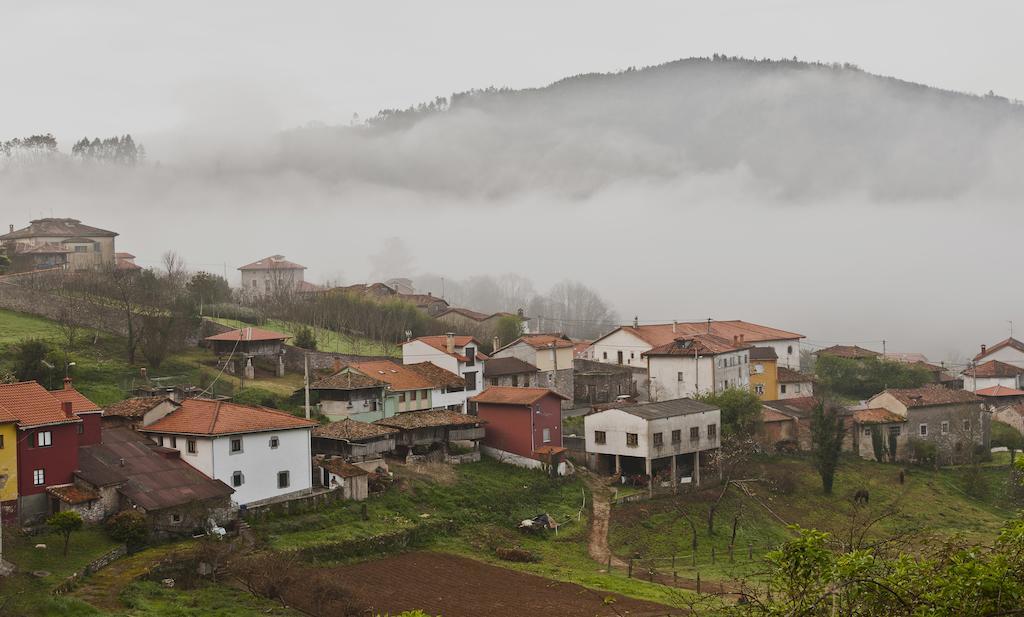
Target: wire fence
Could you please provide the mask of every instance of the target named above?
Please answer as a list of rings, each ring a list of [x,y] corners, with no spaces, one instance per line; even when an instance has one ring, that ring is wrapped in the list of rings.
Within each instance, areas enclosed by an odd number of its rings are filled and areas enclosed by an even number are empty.
[[[712,593],[727,593],[729,585],[721,579],[730,575],[749,575],[758,573],[756,569],[763,565],[765,555],[778,547],[774,544],[762,544],[748,543],[744,545],[730,545],[723,549],[713,546],[707,552],[699,551],[668,556],[654,556],[631,558],[627,560],[619,560],[609,556],[606,566],[608,574],[621,576],[668,586]],[[706,580],[709,574],[713,575],[713,581]]]

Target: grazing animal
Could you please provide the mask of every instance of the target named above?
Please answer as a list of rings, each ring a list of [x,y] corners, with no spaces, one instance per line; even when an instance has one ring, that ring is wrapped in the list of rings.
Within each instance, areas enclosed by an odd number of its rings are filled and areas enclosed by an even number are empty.
[[[859,489],[854,495],[854,502],[858,504],[868,504],[869,500],[869,494],[868,490],[864,489]]]

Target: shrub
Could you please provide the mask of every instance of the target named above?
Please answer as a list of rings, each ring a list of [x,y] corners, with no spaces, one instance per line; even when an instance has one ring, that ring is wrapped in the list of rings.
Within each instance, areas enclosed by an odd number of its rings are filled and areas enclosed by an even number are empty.
[[[301,326],[295,333],[293,341],[294,346],[304,349],[316,351],[317,347],[317,342],[313,332],[308,326]]]
[[[109,536],[116,541],[124,543],[130,547],[138,546],[144,543],[148,536],[149,530],[148,522],[144,514],[136,510],[125,510],[110,517],[106,523],[106,529]]]
[[[922,465],[935,465],[937,458],[937,448],[935,444],[931,442],[918,439],[910,439],[909,443],[913,462]]]
[[[26,339],[21,341],[14,346],[14,361],[13,372],[19,381],[36,381],[40,383],[46,383],[46,378],[51,375],[52,363],[47,367],[47,357],[50,353],[50,345],[41,339]]]
[[[783,495],[790,495],[796,492],[798,485],[797,475],[792,469],[783,467],[771,468],[767,475],[773,489],[777,493]]]

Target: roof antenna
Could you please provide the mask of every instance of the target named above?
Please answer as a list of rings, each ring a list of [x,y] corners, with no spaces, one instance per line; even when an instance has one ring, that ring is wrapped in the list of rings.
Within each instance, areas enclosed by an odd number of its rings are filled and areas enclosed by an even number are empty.
[[[1009,337],[1013,339],[1013,322],[1012,320],[1008,320],[1009,328]]]

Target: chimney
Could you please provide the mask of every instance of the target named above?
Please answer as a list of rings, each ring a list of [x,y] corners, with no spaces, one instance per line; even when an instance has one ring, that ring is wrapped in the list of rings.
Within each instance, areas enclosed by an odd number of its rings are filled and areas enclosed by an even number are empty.
[[[638,320],[638,316],[636,316],[634,317],[633,326],[634,328],[638,328],[639,324]]]
[[[739,337],[739,341],[740,343],[744,343],[745,334],[740,334]]]
[[[707,334],[711,334],[711,324],[712,320],[713,319],[709,318],[707,320]]]
[[[517,311],[517,315],[519,318],[523,318],[524,316],[524,309],[522,308],[518,308]]]
[[[14,231],[14,226],[13,224],[9,224],[9,232],[13,233]]]
[[[432,297],[432,292],[430,291],[428,291],[427,294],[428,297]]]
[[[455,342],[454,337],[455,337],[454,333],[448,332],[450,333],[446,333],[446,349],[447,353],[452,354],[455,352]]]
[[[119,466],[124,467],[125,465],[125,460],[124,458],[120,458],[119,461]]]
[[[65,377],[63,381],[63,389],[65,390],[69,390],[73,389],[72,384],[72,379],[69,377]]]
[[[672,327],[672,331],[674,334],[677,333],[677,329],[678,323],[676,320],[673,320]]]
[[[981,352],[981,354],[985,354],[987,349],[987,345],[985,344],[981,344],[980,348]]]
[[[734,346],[738,344],[739,343],[739,339],[738,335],[734,335],[733,338],[733,344]]]
[[[72,408],[72,401],[62,401],[61,404],[62,410],[66,417],[71,418],[75,418]]]
[[[492,346],[494,351],[496,351],[500,346],[500,340],[498,336],[494,336],[492,340]]]

